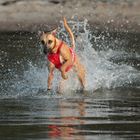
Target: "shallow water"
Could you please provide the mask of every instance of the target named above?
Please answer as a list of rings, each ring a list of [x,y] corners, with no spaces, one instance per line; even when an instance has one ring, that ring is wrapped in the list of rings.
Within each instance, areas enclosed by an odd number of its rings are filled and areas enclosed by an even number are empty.
[[[103,139],[110,140],[123,139],[121,140],[130,139],[139,139],[140,137],[140,100],[140,96],[139,91],[135,90],[131,91],[121,90],[110,91],[102,91],[96,92],[92,94],[88,93],[76,93],[76,97],[72,96],[66,97],[59,95],[55,96],[53,95],[51,96],[31,97],[12,99],[0,99],[0,138],[3,139],[49,139],[66,139],[70,140],[72,139],[87,140],[91,140],[93,139],[98,140]]]
[[[114,140],[119,139],[124,140],[128,139],[133,140],[140,139],[140,60],[140,34],[120,33],[112,33],[96,31],[90,32],[84,29],[84,31],[76,32],[76,34],[81,37],[76,39],[77,46],[82,46],[77,49],[77,53],[81,56],[82,61],[85,65],[88,71],[87,80],[88,85],[85,91],[80,91],[79,88],[78,83],[74,83],[73,79],[68,81],[66,89],[62,93],[58,93],[56,89],[59,82],[59,75],[57,72],[52,91],[47,93],[47,72],[46,61],[43,56],[41,47],[38,43],[36,35],[32,33],[14,32],[6,32],[0,33],[0,103],[0,139],[11,139],[15,140],[24,139],[49,139],[87,140],[99,140],[103,139],[108,140]],[[67,35],[65,38],[67,41]]]

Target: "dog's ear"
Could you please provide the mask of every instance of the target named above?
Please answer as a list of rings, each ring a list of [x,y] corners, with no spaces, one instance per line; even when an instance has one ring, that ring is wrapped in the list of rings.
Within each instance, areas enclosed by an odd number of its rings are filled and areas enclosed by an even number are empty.
[[[52,33],[50,34],[54,34],[52,35],[56,36],[57,30],[57,28],[56,28],[50,32]]]

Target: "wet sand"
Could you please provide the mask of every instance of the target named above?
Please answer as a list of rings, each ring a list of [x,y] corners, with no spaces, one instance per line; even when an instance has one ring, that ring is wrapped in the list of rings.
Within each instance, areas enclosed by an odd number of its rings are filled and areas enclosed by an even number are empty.
[[[19,30],[28,31],[36,31],[40,29],[45,29],[49,27],[53,27],[59,25],[60,21],[64,15],[69,20],[75,17],[81,20],[87,19],[90,25],[91,25],[95,28],[98,28],[102,30],[118,31],[129,32],[140,32],[140,1],[138,0],[116,0],[118,1],[112,0],[73,0],[69,1],[65,0],[37,0],[33,1],[17,0],[0,0],[0,30],[3,31],[21,31]]]

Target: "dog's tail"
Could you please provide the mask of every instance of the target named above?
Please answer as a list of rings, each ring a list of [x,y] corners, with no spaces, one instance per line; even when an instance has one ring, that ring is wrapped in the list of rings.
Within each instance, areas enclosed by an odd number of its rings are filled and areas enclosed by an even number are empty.
[[[72,43],[72,48],[74,51],[75,47],[75,43],[74,36],[70,28],[67,23],[65,16],[63,19],[64,25],[64,26],[70,35],[70,36]]]

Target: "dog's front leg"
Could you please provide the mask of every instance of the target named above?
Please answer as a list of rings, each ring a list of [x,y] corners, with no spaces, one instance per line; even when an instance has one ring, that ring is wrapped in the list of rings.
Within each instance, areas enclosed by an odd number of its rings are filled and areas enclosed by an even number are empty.
[[[54,76],[54,68],[55,68],[54,64],[50,63],[49,65],[49,69],[48,80],[48,85],[47,89],[50,90],[52,85],[52,81]]]
[[[66,60],[64,64],[62,65],[60,69],[62,78],[64,79],[68,79],[68,77],[66,73],[68,66],[70,66],[72,63],[73,62],[69,59],[70,60]]]
[[[68,76],[66,75],[65,68],[64,70],[62,66],[60,70],[61,72],[61,77],[64,79],[68,79]]]
[[[54,75],[51,71],[48,76],[48,88],[46,89],[50,90],[51,88],[52,82]]]

